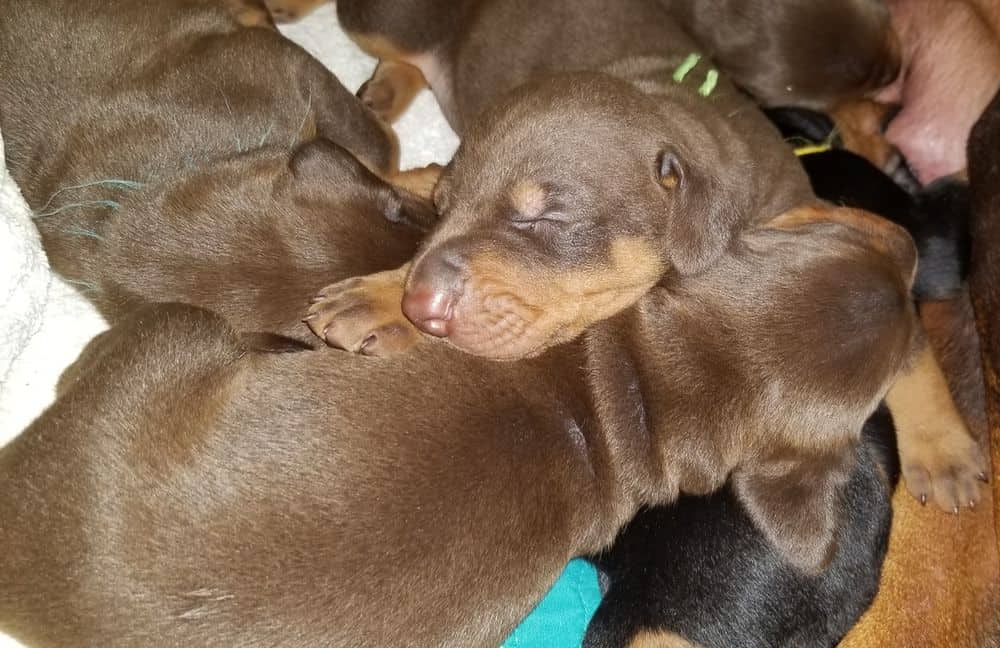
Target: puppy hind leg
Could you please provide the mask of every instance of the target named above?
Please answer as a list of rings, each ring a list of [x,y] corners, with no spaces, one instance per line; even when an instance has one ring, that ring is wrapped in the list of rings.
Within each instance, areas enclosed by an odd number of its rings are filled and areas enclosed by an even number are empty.
[[[946,379],[929,344],[925,344],[913,365],[895,381],[886,397],[897,431],[899,453],[904,481],[911,494],[923,503],[930,499],[945,511],[957,513],[964,507],[974,507],[981,497],[977,481],[986,479],[987,466],[983,453],[972,437],[951,396]]]

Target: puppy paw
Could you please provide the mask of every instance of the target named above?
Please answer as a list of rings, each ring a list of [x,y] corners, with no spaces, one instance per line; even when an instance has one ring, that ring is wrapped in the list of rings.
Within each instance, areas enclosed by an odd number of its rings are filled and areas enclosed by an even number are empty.
[[[432,200],[433,191],[443,170],[442,166],[434,162],[426,166],[397,172],[391,176],[390,182],[425,200]]]
[[[963,426],[959,429],[951,429],[932,438],[926,437],[908,442],[905,452],[901,452],[901,465],[905,484],[910,493],[923,504],[930,500],[947,512],[958,513],[963,507],[974,508],[981,500],[980,484],[987,480],[987,467],[985,457],[978,446]]]
[[[390,124],[396,121],[411,103],[420,90],[427,86],[420,69],[403,62],[384,60],[379,62],[371,78],[360,87],[357,93],[358,98],[380,118]]]
[[[401,304],[406,273],[403,269],[348,279],[325,287],[314,299],[304,320],[314,334],[330,346],[367,356],[387,357],[401,353],[418,343],[423,336],[402,314]]]

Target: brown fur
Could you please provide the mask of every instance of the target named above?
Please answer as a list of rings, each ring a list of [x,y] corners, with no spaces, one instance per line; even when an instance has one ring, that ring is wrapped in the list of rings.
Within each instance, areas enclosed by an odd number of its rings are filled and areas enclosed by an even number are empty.
[[[460,214],[435,232],[421,256],[438,261],[413,264],[403,310],[415,323],[468,351],[502,359],[529,355],[555,341],[569,338],[622,304],[602,303],[602,289],[587,295],[593,271],[621,279],[627,303],[659,274],[663,255],[634,255],[624,264],[612,261],[606,228],[623,241],[660,219],[659,244],[667,259],[666,273],[695,274],[730,249],[740,232],[812,200],[811,191],[796,161],[771,125],[724,79],[707,99],[693,95],[711,68],[704,60],[679,84],[670,78],[678,63],[697,47],[673,18],[691,28],[693,7],[632,0],[612,17],[595,5],[549,3],[530,9],[516,0],[500,0],[444,6],[432,0],[410,0],[383,6],[346,0],[337,5],[342,22],[368,52],[420,66],[454,127],[463,133],[463,144],[435,190],[438,210]],[[982,469],[981,458],[954,410],[935,411],[924,401],[910,419],[943,429],[929,449],[905,462],[907,476],[921,477],[920,493],[937,493],[949,510],[975,502],[977,489],[964,488]],[[869,89],[871,80],[895,72],[894,44],[884,8],[860,2],[810,11],[803,5],[760,27],[763,36],[830,15],[865,24],[852,36],[871,45],[857,54],[871,74],[853,85]],[[506,241],[518,255],[483,263],[477,241]],[[723,3],[708,3],[697,10],[723,24],[730,15],[748,13]],[[453,272],[434,294],[422,289],[442,269],[458,265],[462,295]],[[959,445],[967,449],[955,479],[949,463]],[[581,68],[596,69],[597,74],[539,74]],[[640,181],[651,168],[657,173],[659,188]],[[925,486],[924,470],[942,483],[936,490]],[[950,400],[941,381],[935,382],[940,401]],[[525,186],[531,190],[531,209],[523,208]],[[514,31],[525,35],[514,44],[503,36]],[[686,157],[696,150],[700,165],[691,165]],[[558,290],[566,281],[584,290]],[[338,313],[318,305],[327,320]],[[543,241],[525,246],[516,238]],[[722,31],[703,37],[718,40]]]
[[[402,265],[435,218],[428,204],[381,181],[379,175],[417,186],[427,173],[400,174],[395,167],[395,140],[390,132],[318,62],[272,30],[241,28],[231,15],[233,3],[177,2],[149,4],[124,0],[99,3],[86,13],[75,3],[6,1],[2,8],[10,17],[0,29],[0,123],[6,138],[7,164],[33,210],[51,265],[95,301],[109,320],[148,300],[178,300],[213,308],[254,328],[310,340],[297,315],[330,272],[347,277]],[[49,54],[49,43],[59,43],[74,56]],[[275,273],[278,264],[293,264],[297,272]],[[358,243],[341,247],[332,242],[353,239]],[[123,43],[116,51],[98,43]]]
[[[1000,276],[1000,257],[994,245],[1000,238],[996,219],[1000,218],[1000,192],[997,188],[1000,171],[1000,156],[996,147],[1000,139],[1000,94],[998,94],[975,126],[970,137],[969,154],[969,175],[973,217],[971,227],[973,246],[973,268],[970,287],[976,312],[977,327],[982,343],[982,355],[986,392],[986,409],[990,430],[996,533],[1000,543],[1000,302],[997,298],[997,281]]]

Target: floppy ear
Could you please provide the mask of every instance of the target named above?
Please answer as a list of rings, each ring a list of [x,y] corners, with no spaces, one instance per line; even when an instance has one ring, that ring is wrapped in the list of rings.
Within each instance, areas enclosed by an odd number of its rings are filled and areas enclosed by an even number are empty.
[[[863,238],[869,248],[887,256],[895,265],[910,287],[916,274],[917,254],[916,246],[912,238],[904,228],[882,217],[860,209],[845,207],[839,207],[817,202],[817,203],[796,208],[779,215],[767,223],[768,227],[779,229],[792,230],[815,224],[830,223],[845,227],[856,236]]]
[[[660,154],[657,164],[658,178],[663,199],[667,204],[666,208],[672,215],[666,226],[667,248],[668,258],[681,276],[697,274],[715,262],[730,245],[740,222],[740,214],[737,206],[717,199],[726,193],[715,189],[706,175],[693,169],[671,150],[664,150]]]
[[[843,462],[829,456],[808,460],[786,460],[767,462],[742,469],[733,474],[734,490],[756,526],[791,564],[804,572],[812,574],[824,568],[836,552],[835,531],[839,522],[840,492],[847,480],[848,472]]]

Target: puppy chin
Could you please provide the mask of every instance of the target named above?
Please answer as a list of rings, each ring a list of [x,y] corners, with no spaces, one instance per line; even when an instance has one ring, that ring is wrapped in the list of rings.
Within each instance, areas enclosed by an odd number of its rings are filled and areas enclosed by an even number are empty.
[[[473,316],[465,317],[462,308],[456,308],[453,319],[448,322],[447,340],[455,347],[464,352],[496,361],[510,361],[533,357],[539,354],[547,347],[546,343],[550,336],[545,335],[534,326],[532,322],[524,319],[509,311],[498,311],[476,310]]]

